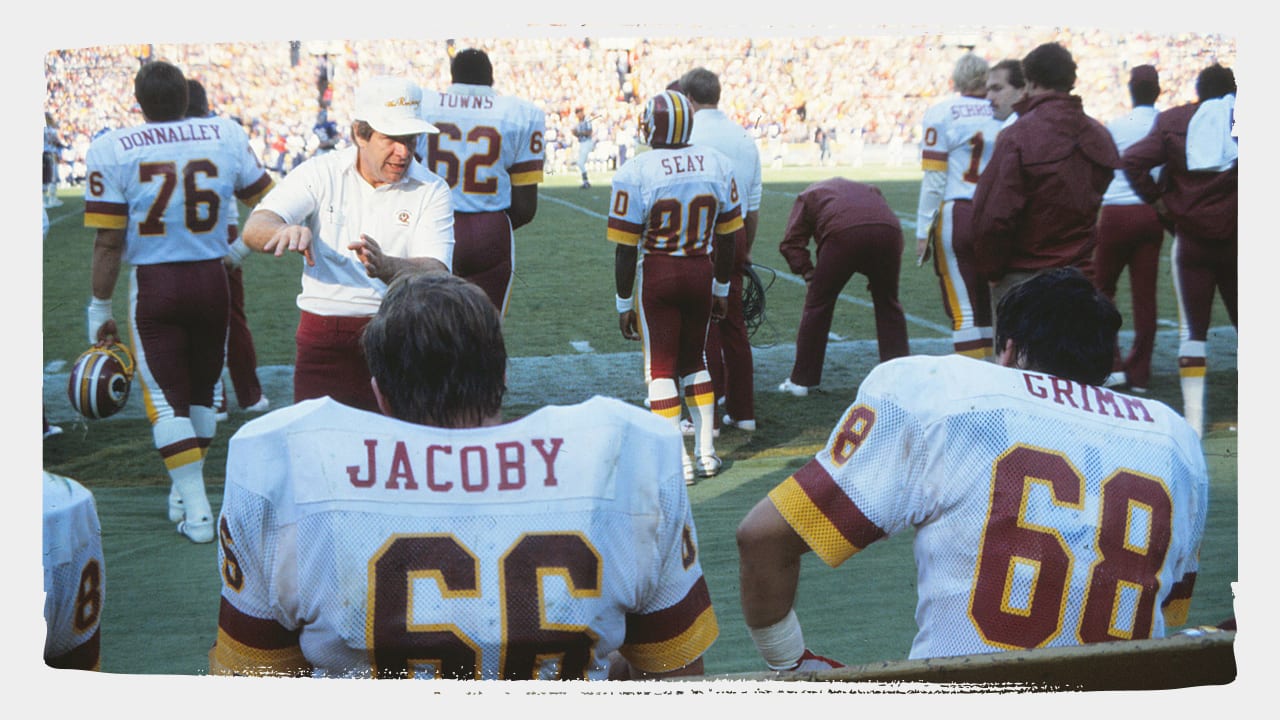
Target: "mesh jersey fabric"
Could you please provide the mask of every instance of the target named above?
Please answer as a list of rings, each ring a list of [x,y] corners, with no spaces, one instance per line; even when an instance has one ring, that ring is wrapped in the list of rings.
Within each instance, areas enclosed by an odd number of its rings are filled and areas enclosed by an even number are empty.
[[[1207,507],[1207,473],[1199,442],[1187,422],[1164,404],[1038,373],[1007,368],[961,356],[913,356],[880,364],[868,375],[822,452],[769,494],[777,508],[823,560],[834,567],[878,539],[913,528],[918,592],[912,659],[1164,635],[1167,611],[1175,624],[1189,602]]]
[[[220,530],[223,585],[218,648],[220,662],[246,672],[299,665],[299,651],[316,675],[527,679],[607,677],[609,652],[619,649],[632,665],[646,671],[676,670],[701,656],[718,632],[697,553],[696,533],[683,481],[679,433],[644,410],[599,396],[575,406],[550,406],[503,426],[458,430],[431,428],[349,408],[326,398],[307,401],[249,422],[231,440]]]
[[[43,522],[43,557],[46,633],[44,656],[47,663],[55,667],[99,670],[99,623],[105,592],[105,566],[101,540],[101,529],[92,492],[74,480],[45,471],[42,486]]]

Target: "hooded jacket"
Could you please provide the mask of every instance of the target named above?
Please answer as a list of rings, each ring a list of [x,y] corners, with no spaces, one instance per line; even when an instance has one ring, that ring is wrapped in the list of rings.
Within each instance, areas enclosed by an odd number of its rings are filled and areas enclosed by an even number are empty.
[[[1010,271],[1033,271],[1074,265],[1089,273],[1096,239],[1096,228],[1101,199],[1121,163],[1116,145],[1106,127],[1084,113],[1081,98],[1062,92],[1053,92],[1029,98],[1015,106],[1019,119],[999,133],[990,163],[980,177],[974,195],[973,231],[978,271],[994,282]]]

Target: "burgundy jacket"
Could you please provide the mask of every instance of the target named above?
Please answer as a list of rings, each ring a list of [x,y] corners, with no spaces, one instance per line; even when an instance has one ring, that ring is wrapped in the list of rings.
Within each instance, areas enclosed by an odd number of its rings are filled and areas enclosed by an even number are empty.
[[[1189,171],[1186,166],[1186,134],[1191,119],[1198,107],[1198,103],[1191,103],[1160,112],[1151,133],[1127,149],[1123,157],[1124,172],[1135,192],[1148,204],[1161,198],[1177,232],[1205,239],[1231,239],[1238,233],[1238,171],[1236,167],[1223,171]],[[1164,164],[1158,183],[1150,177],[1149,170]]]
[[[1030,271],[1073,265],[1089,270],[1096,239],[1096,224],[1102,197],[1121,162],[1115,142],[1104,126],[1084,113],[1081,98],[1057,91],[1025,100],[1017,106],[1018,120],[998,133],[992,157],[980,177],[974,194],[973,229],[977,270],[993,282],[1011,271]]]
[[[900,222],[877,187],[843,178],[836,177],[814,183],[801,192],[794,203],[779,249],[792,272],[803,277],[814,268],[808,249],[809,238],[814,238],[818,248],[835,232],[863,225],[886,225],[901,229]]]

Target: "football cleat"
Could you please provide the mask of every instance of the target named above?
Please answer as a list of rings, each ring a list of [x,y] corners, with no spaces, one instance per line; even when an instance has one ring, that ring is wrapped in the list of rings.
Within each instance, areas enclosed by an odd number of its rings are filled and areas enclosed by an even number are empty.
[[[90,419],[106,418],[120,411],[127,403],[135,368],[133,356],[123,344],[115,343],[105,347],[93,346],[78,357],[70,373],[68,384],[68,395],[71,405],[84,417]]]
[[[681,434],[687,437],[692,437],[696,435],[696,428],[693,422],[688,418],[682,418],[680,424]],[[720,428],[713,428],[712,438],[718,438],[720,435]]]
[[[212,518],[201,518],[201,521],[195,522],[185,520],[177,524],[177,531],[188,538],[191,542],[200,544],[212,542],[214,538],[214,524]]]
[[[692,486],[696,483],[694,468],[692,462],[687,455],[683,459],[683,474],[686,486]]]
[[[810,388],[806,386],[797,385],[788,378],[778,386],[778,390],[792,395],[798,397],[808,396]]]
[[[720,458],[714,454],[700,457],[697,462],[695,472],[698,477],[707,478],[718,475],[722,467],[722,462]]]
[[[673,147],[681,147],[689,143],[693,125],[693,109],[687,97],[679,92],[669,90],[656,95],[648,100],[644,108],[640,124],[641,135],[647,144],[654,148]]]
[[[168,500],[168,515],[170,522],[177,523],[181,522],[185,517],[185,508],[183,500],[175,485],[171,487]]]
[[[735,421],[730,414],[725,414],[722,418],[722,426],[733,427],[741,430],[751,432],[756,429],[756,423],[755,419]]]

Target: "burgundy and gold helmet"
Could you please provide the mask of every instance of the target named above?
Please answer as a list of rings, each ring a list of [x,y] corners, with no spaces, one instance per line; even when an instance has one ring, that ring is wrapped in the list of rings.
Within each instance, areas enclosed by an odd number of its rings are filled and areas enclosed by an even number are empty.
[[[75,362],[69,377],[68,396],[72,406],[84,417],[90,419],[99,419],[108,417],[123,409],[128,399],[134,370],[134,360],[128,348],[118,343],[104,347],[94,346],[82,353]]]
[[[687,97],[678,91],[667,90],[649,99],[645,106],[640,124],[641,134],[647,144],[654,148],[671,147],[679,147],[688,144],[693,126],[693,109]]]

